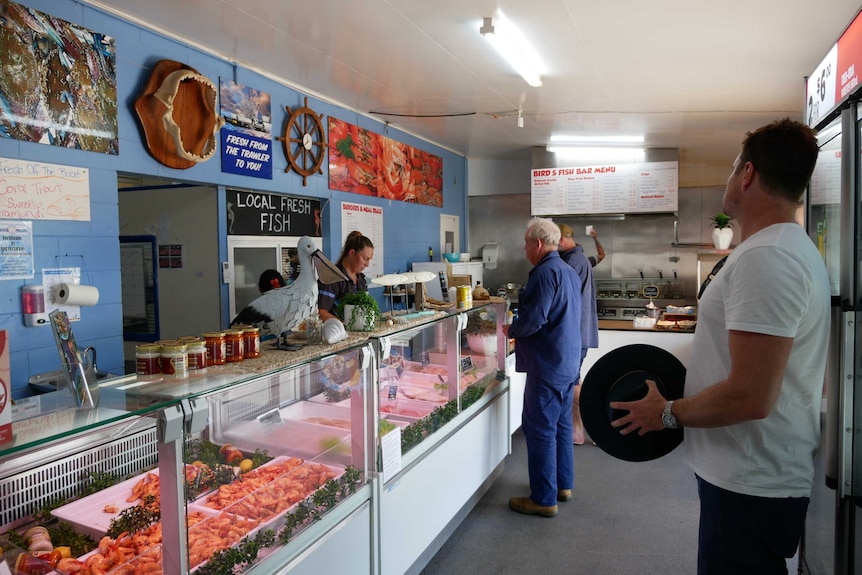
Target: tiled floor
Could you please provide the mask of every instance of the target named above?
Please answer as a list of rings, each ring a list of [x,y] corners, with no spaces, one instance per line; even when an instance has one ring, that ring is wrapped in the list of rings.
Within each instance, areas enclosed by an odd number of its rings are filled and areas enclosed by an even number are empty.
[[[525,443],[519,431],[513,437],[513,453],[506,460],[503,473],[423,571],[423,575],[511,574],[624,575],[659,572],[665,575],[690,575],[696,572],[698,505],[695,478],[682,461],[680,448],[655,462],[631,463],[616,460],[590,443],[575,447],[575,487],[573,500],[560,505],[557,517],[548,519],[517,514],[507,508],[509,496],[529,494]]]

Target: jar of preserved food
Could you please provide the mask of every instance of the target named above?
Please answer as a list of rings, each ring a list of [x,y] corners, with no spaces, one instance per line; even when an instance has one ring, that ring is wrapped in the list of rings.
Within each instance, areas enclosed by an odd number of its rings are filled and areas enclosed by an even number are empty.
[[[226,349],[226,362],[241,362],[244,358],[244,339],[243,330],[239,329],[230,329],[225,331]]]
[[[226,363],[226,341],[224,332],[205,332],[203,335],[207,352],[207,361],[209,366],[216,365],[222,365]]]
[[[15,563],[13,572],[17,575],[45,575],[54,572],[54,566],[45,558],[37,557],[31,554],[22,552],[17,557]]]
[[[193,341],[186,341],[187,349],[189,376],[202,376],[206,374],[208,365],[207,358],[207,349],[206,344],[203,340],[197,339]]]
[[[244,358],[247,359],[260,357],[261,353],[260,328],[256,327],[248,327],[243,328],[244,350]]]
[[[188,366],[187,345],[174,340],[173,343],[162,345],[161,354],[161,364],[163,377],[167,380],[182,380],[187,379],[189,375]]]
[[[136,345],[136,372],[139,379],[144,381],[158,379],[161,375],[161,345],[157,344],[148,343]]]

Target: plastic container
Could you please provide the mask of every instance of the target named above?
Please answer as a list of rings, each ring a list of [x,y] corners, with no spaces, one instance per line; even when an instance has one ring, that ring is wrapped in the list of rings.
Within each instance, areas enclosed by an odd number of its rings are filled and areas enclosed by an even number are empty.
[[[224,365],[226,362],[226,337],[224,332],[206,332],[202,334],[205,340],[205,345],[207,353],[207,362],[208,366],[217,365]]]
[[[243,330],[239,329],[231,329],[225,331],[226,355],[226,359],[227,363],[240,362],[244,359],[244,339]]]
[[[250,359],[260,357],[261,351],[260,328],[256,327],[249,327],[243,329],[244,350],[243,355],[244,359]]]
[[[146,343],[136,345],[136,351],[135,355],[136,361],[136,373],[139,380],[145,381],[157,379],[161,378],[161,345],[157,344]]]
[[[175,342],[162,345],[161,354],[161,367],[164,380],[183,380],[187,379],[189,375],[187,349],[187,345],[176,340]]]

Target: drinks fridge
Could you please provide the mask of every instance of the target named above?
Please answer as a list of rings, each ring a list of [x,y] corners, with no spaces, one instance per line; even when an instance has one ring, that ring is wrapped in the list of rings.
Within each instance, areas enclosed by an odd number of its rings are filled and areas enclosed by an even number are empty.
[[[862,261],[860,257],[862,222],[862,161],[862,105],[857,101],[862,94],[855,71],[856,63],[862,68],[862,18],[858,15],[807,81],[806,121],[818,131],[819,157],[805,203],[805,226],[822,255],[829,274],[832,296],[830,341],[821,412],[822,436],[814,488],[799,557],[800,572],[813,575],[839,575],[862,574],[862,432],[862,307]]]

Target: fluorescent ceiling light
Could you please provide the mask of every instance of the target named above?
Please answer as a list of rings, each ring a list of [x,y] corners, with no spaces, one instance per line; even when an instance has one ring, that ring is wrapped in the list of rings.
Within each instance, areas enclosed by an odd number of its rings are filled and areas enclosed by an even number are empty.
[[[548,146],[546,151],[557,154],[566,159],[572,159],[594,161],[630,161],[634,162],[643,160],[645,156],[645,148],[619,147],[595,147],[573,146]]]
[[[498,11],[494,21],[489,17],[484,18],[483,24],[479,31],[503,57],[523,78],[530,86],[539,87],[543,84],[540,75],[542,63],[535,51],[527,40],[505,16],[502,12]]]
[[[622,135],[602,136],[559,135],[552,135],[550,139],[551,143],[570,144],[599,144],[603,145],[622,144],[639,144],[644,142],[644,135],[636,135],[626,136]]]

